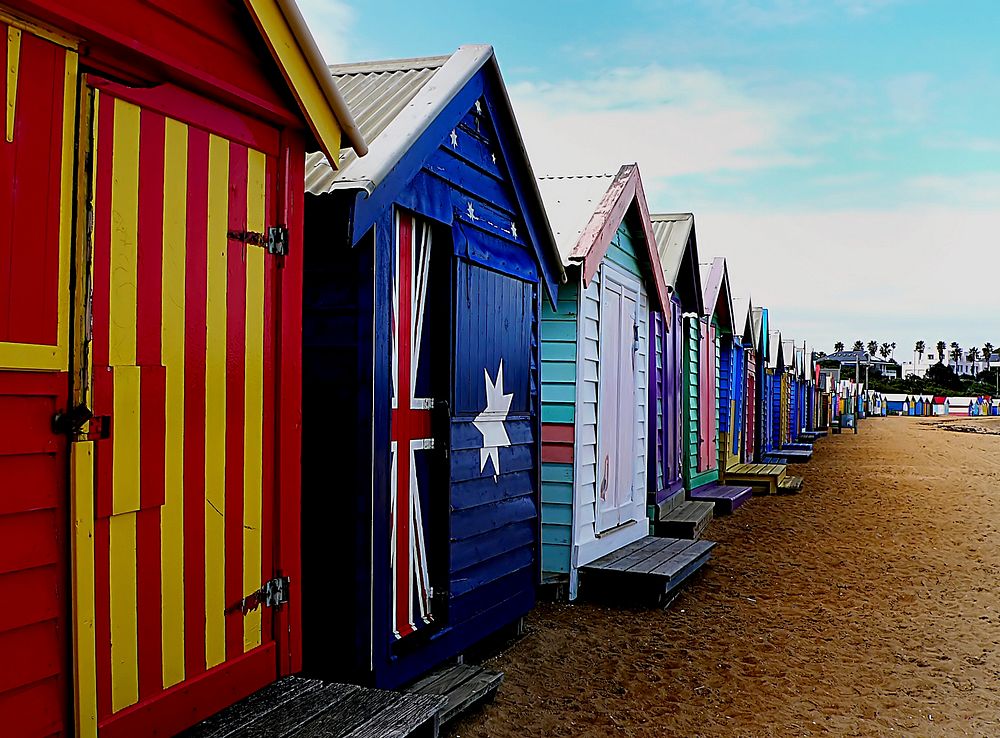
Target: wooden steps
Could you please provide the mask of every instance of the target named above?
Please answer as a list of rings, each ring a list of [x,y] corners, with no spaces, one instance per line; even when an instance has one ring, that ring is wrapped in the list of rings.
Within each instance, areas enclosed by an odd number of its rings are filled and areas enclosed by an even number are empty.
[[[206,720],[183,734],[187,738],[249,738],[253,737],[342,738],[436,738],[439,728],[439,714],[446,700],[441,695],[411,694],[288,676],[264,688]]]
[[[800,442],[802,441],[785,444],[782,448],[784,449],[801,450],[805,450],[811,453],[813,450],[813,444],[808,442]]]
[[[727,484],[751,486],[756,493],[771,494],[777,493],[779,484],[786,474],[786,466],[782,464],[768,463],[763,464],[749,463],[734,465],[723,472],[724,482]]]
[[[664,537],[648,536],[579,568],[582,592],[589,594],[603,594],[620,601],[624,598],[653,596],[660,599],[676,590],[709,560],[711,551],[716,544],[710,541],[700,540],[696,541]]]
[[[445,725],[475,707],[494,699],[504,677],[502,672],[488,670],[480,666],[468,664],[456,664],[438,669],[405,689],[407,693],[441,697],[445,701],[438,714],[440,725]]]
[[[773,463],[806,463],[812,459],[812,449],[808,450],[784,447],[770,451],[765,456],[765,461],[770,461]]]
[[[653,522],[653,535],[684,539],[694,540],[698,538],[712,520],[714,506],[714,502],[687,500],[671,510],[664,516]]]
[[[800,439],[801,439],[807,442],[812,442],[817,440],[827,435],[827,431],[803,431],[800,435]]]
[[[802,477],[798,476],[786,476],[778,486],[778,494],[794,494],[800,492],[804,485],[804,481]]]
[[[691,500],[712,502],[714,506],[713,515],[720,515],[729,514],[750,499],[753,491],[751,487],[746,485],[724,485],[713,483],[693,490],[690,494]]]

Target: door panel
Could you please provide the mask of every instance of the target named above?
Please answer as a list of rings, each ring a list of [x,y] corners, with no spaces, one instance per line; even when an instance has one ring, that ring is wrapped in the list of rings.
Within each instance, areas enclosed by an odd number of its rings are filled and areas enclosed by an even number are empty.
[[[69,593],[65,585],[69,575],[67,455],[67,435],[54,431],[53,418],[69,401],[69,287],[77,73],[77,52],[0,19],[6,66],[0,77],[0,98],[5,102],[0,147],[0,416],[6,420],[0,426],[0,587],[17,601],[0,613],[0,711],[5,735],[70,735],[69,697],[73,680],[70,671]]]
[[[430,545],[438,539],[436,507],[442,505],[439,462],[435,449],[448,442],[439,429],[434,427],[434,408],[447,386],[447,368],[442,382],[439,354],[450,345],[447,314],[441,315],[440,305],[447,307],[449,249],[434,244],[431,224],[407,211],[397,211],[394,223],[391,384],[390,463],[392,601],[392,640],[396,641],[445,623],[444,613],[434,607],[432,596],[439,573],[441,553]]]
[[[606,278],[601,285],[600,340],[600,371],[599,397],[598,488],[598,530],[606,530],[618,524],[617,486],[619,459],[618,455],[619,417],[620,409],[619,399],[620,375],[622,368],[620,359],[623,301],[621,288]]]
[[[636,404],[635,398],[636,372],[635,360],[638,325],[636,295],[623,290],[617,357],[619,362],[618,379],[618,445],[617,450],[618,462],[617,485],[615,499],[618,512],[616,523],[620,524],[631,517],[628,508],[632,503],[635,472],[635,455],[636,433],[635,426]]]
[[[278,260],[266,254],[260,237],[275,220],[277,168],[275,156],[190,125],[101,89],[92,89],[94,168],[91,180],[93,334],[81,353],[90,361],[89,391],[99,433],[92,432],[93,475],[79,474],[77,484],[93,487],[95,652],[98,720],[103,730],[116,731],[128,707],[158,703],[168,690],[213,671],[225,670],[233,690],[245,693],[277,675],[269,608],[242,609],[243,600],[275,575],[271,525],[276,499],[268,458],[274,455],[275,324],[272,317]],[[203,708],[216,697],[208,691],[214,679],[200,679],[183,698]],[[273,669],[261,672],[259,658],[243,658],[264,648]]]

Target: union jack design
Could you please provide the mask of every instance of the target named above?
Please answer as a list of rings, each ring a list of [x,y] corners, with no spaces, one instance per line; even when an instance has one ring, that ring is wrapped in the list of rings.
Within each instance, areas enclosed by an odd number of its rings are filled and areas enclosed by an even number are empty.
[[[430,347],[423,346],[432,239],[430,227],[407,212],[397,211],[395,218],[395,236],[391,325],[392,341],[392,403],[390,465],[393,589],[393,634],[396,639],[404,638],[432,622],[431,598],[421,486],[427,484],[428,451],[434,447],[431,418],[434,398],[416,397],[418,373],[422,366],[422,353],[428,353]]]

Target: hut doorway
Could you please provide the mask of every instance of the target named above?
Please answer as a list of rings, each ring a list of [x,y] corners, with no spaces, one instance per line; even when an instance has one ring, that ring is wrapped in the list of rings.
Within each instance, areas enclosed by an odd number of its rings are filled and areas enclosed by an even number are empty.
[[[629,521],[632,502],[635,458],[636,368],[639,329],[638,320],[639,286],[619,276],[614,272],[605,268],[601,288],[600,327],[599,435],[598,452],[598,531],[605,531]]]

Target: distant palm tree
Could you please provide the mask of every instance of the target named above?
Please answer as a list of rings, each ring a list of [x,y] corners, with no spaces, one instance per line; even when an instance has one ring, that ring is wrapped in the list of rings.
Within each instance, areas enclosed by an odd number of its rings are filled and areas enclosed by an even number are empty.
[[[957,372],[959,362],[961,361],[962,355],[962,350],[957,342],[952,342],[951,347],[952,347],[949,355],[955,365],[956,371]]]
[[[921,362],[926,348],[924,340],[918,340],[915,345],[915,352],[919,355]]]
[[[895,342],[890,343],[891,351],[894,361],[894,352],[897,345]]]
[[[976,375],[976,363],[979,357],[979,350],[977,347],[973,347],[968,350],[966,357],[967,361],[969,361],[971,365],[971,374]]]
[[[841,341],[837,341],[834,346],[835,352],[840,352],[844,351],[844,343]]]
[[[859,352],[864,350],[864,343],[860,340],[855,340],[853,347],[853,351]]]
[[[943,341],[938,341],[936,345],[937,353],[939,362],[943,362],[945,357],[946,343]]]
[[[889,343],[885,342],[881,344],[880,350],[879,354],[880,353],[883,359],[887,359],[890,354],[891,349]]]
[[[871,356],[875,356],[877,352],[878,348],[878,342],[874,340],[868,341],[867,348],[868,352]]]
[[[988,372],[991,367],[991,358],[994,348],[993,344],[989,342],[985,342],[982,348],[983,355],[986,365],[986,371]]]

